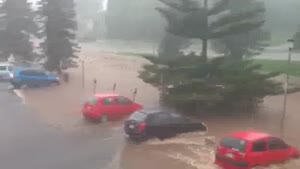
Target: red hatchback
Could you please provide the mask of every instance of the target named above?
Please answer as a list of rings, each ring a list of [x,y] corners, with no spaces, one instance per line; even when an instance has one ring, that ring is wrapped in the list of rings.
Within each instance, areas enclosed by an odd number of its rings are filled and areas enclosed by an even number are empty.
[[[215,163],[224,169],[250,169],[256,166],[265,166],[274,163],[278,163],[283,162],[290,159],[299,157],[299,150],[296,148],[288,145],[282,140],[278,138],[265,133],[254,131],[246,131],[242,132],[232,133],[223,138],[220,142],[217,148],[216,154]]]
[[[126,97],[115,94],[98,94],[88,100],[84,105],[82,111],[84,117],[90,120],[100,120],[101,122],[105,122],[109,120],[117,120],[132,114],[134,112],[143,108],[143,106],[139,104],[135,103]]]

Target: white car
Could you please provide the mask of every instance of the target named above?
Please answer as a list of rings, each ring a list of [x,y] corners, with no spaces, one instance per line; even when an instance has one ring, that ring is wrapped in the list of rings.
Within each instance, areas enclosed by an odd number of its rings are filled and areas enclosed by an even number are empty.
[[[5,62],[1,63],[0,64],[0,80],[11,80],[9,79],[13,78],[13,70],[14,66],[12,64]]]

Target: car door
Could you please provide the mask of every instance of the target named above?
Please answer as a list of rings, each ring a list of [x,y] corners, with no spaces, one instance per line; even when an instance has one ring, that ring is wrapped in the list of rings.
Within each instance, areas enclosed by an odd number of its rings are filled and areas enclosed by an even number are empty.
[[[122,96],[118,96],[120,97],[117,97],[117,104],[118,108],[117,108],[119,113],[120,113],[121,116],[126,116],[134,112],[133,106],[133,102],[127,98]]]
[[[171,122],[170,126],[171,130],[177,134],[183,133],[186,132],[187,129],[185,128],[187,127],[186,124],[187,122],[185,118],[180,115],[172,113],[170,114],[171,116]]]
[[[268,146],[268,148],[270,159],[272,163],[276,163],[285,161],[289,159],[289,146],[282,140],[278,138],[272,137],[267,140]]]
[[[110,120],[114,120],[120,118],[120,114],[118,109],[118,104],[117,106],[116,98],[114,97],[104,97],[106,98],[102,98],[100,102],[102,105],[100,109],[98,110],[102,112],[100,113],[103,114],[107,115]]]
[[[172,130],[171,123],[171,118],[169,113],[165,113],[161,112],[162,113],[157,113],[151,116],[151,118],[149,117],[148,121],[149,129],[148,131],[151,136],[154,136],[159,138],[162,139],[174,136],[174,134],[177,134]]]
[[[46,72],[45,72],[41,70],[37,70],[35,73],[36,84],[40,86],[45,86],[49,85],[49,80],[47,75]]]
[[[250,147],[250,152],[248,152],[247,160],[250,164],[252,166],[263,165],[267,165],[271,163],[270,158],[268,153],[268,149],[266,140],[262,139],[264,140],[258,140],[253,142],[251,148]]]
[[[21,83],[26,85],[29,86],[33,86],[35,81],[36,81],[35,76],[35,71],[31,70],[23,70],[25,71],[21,71],[19,76],[18,79]]]

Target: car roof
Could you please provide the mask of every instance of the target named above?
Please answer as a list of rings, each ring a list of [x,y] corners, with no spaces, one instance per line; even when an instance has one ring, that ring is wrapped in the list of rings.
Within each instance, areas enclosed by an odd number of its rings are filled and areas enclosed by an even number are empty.
[[[8,63],[0,63],[0,66],[14,66],[12,64]]]
[[[113,97],[117,97],[120,95],[112,93],[107,93],[109,94],[95,94],[96,97],[100,98]]]
[[[16,67],[16,70],[19,71],[31,70],[34,71],[46,71],[43,69],[38,68],[24,67]]]
[[[266,138],[271,137],[271,135],[263,132],[255,131],[243,131],[239,132],[236,132],[229,134],[229,136],[237,138],[248,141],[254,141]]]
[[[138,111],[140,112],[148,115],[151,114],[165,113],[174,114],[179,114],[172,111],[169,111],[161,109],[153,108],[146,108]]]

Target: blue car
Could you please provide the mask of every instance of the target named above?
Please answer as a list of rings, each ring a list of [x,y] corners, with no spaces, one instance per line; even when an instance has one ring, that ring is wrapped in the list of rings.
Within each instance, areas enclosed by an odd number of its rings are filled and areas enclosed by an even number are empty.
[[[57,75],[49,73],[46,71],[41,69],[23,68],[16,68],[14,71],[13,78],[11,79],[11,83],[13,86],[13,87],[17,89],[25,87],[40,87],[54,85],[59,85],[60,83],[60,79]]]

